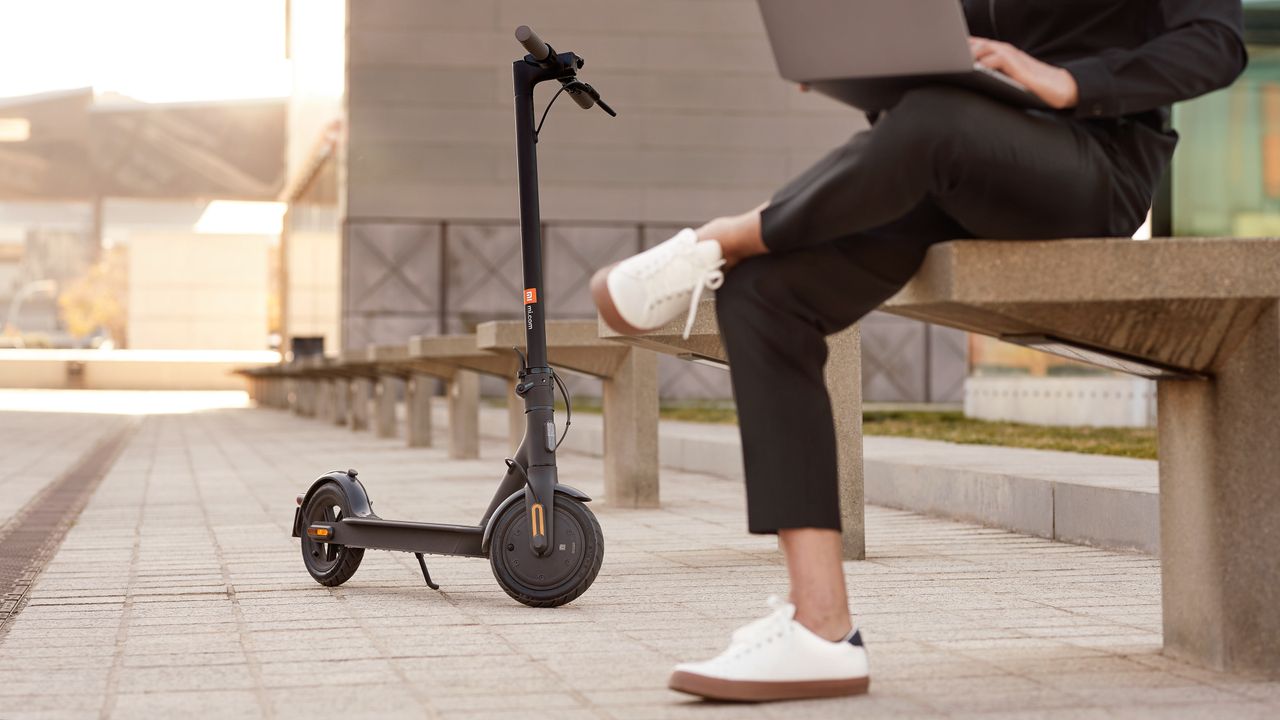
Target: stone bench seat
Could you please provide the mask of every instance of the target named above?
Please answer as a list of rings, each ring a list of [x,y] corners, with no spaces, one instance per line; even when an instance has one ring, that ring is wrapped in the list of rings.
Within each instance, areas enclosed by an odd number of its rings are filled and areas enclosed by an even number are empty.
[[[338,395],[335,391],[333,380],[345,376],[340,357],[315,355],[299,358],[289,364],[290,369],[289,376],[293,385],[292,395],[294,411],[303,416],[333,421],[340,405]]]
[[[555,368],[572,371],[601,380],[604,442],[604,481],[606,502],[623,507],[657,507],[659,503],[658,452],[658,388],[656,355],[600,336],[595,321],[547,321],[548,362]],[[510,348],[522,346],[525,338],[525,325],[517,320],[483,323],[476,330],[476,345],[479,349],[514,356]]]
[[[656,358],[649,353],[635,352],[631,347],[599,338],[594,321],[551,320],[546,323],[548,360],[553,367],[585,374],[602,380],[606,452],[604,473],[606,502],[623,507],[656,507],[658,502]],[[513,382],[521,362],[511,347],[524,347],[524,325],[518,321],[495,321],[478,325],[474,336],[417,336],[409,340],[408,356],[412,359],[448,365]],[[524,400],[508,395],[509,433],[513,448],[525,436]]]
[[[1280,674],[1280,239],[1166,238],[1142,242],[1119,239],[1004,243],[967,241],[935,245],[918,275],[884,306],[887,312],[1014,341],[1106,364],[1116,361],[1157,380],[1164,643],[1168,653],[1219,669]]]
[[[237,370],[236,372],[247,379],[250,398],[265,406],[291,410],[295,413],[304,416],[314,416],[317,409],[317,400],[312,382],[323,375],[331,363],[337,363],[336,358],[305,357],[272,365]]]
[[[431,396],[435,379],[444,381],[447,408],[450,458],[471,459],[479,457],[479,379],[475,373],[452,364],[411,357],[410,343],[396,345],[371,345],[367,349],[363,363],[375,377],[376,429],[378,436],[396,437],[396,403],[399,392],[403,387],[406,406],[407,442],[410,447],[429,447],[432,443]],[[474,343],[474,335],[458,336],[463,342]]]
[[[283,364],[277,364],[246,368],[238,368],[233,372],[245,378],[247,391],[250,399],[259,405],[276,408],[284,408],[288,406],[288,399],[284,381],[285,371]]]
[[[1280,243],[1265,239],[1164,238],[1150,241],[1106,240],[1075,240],[1013,243],[967,241],[937,245],[916,277],[883,307],[886,312],[982,334],[1019,340],[1044,335],[1156,365],[1177,374],[1212,374],[1236,350],[1280,294]]]

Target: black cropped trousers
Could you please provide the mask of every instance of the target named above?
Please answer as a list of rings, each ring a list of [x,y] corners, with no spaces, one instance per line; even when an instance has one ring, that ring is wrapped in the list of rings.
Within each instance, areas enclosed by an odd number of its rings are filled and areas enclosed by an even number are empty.
[[[749,530],[756,534],[803,527],[840,529],[835,430],[825,383],[826,337],[852,325],[893,295],[917,270],[931,244],[952,239],[1035,239],[1131,235],[1143,223],[1152,191],[1133,193],[1131,177],[1106,136],[1062,115],[1022,110],[961,89],[929,88],[911,92],[869,130],[861,132],[781,189],[762,213],[763,240],[771,252],[744,261],[730,270],[717,294],[717,312],[738,409],[746,478]]]

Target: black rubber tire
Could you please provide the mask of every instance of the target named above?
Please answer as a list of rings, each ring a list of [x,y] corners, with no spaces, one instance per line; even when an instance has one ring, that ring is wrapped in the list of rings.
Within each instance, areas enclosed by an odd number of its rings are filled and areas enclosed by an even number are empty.
[[[604,542],[602,531],[593,513],[580,501],[557,494],[555,502],[554,536],[558,545],[563,537],[581,537],[581,548],[576,550],[555,550],[549,558],[565,558],[569,563],[567,576],[541,587],[518,577],[515,568],[521,561],[538,563],[546,562],[533,554],[527,533],[529,521],[524,500],[514,503],[499,515],[489,550],[492,571],[499,584],[510,597],[528,606],[545,608],[562,606],[581,596],[593,583],[602,565]],[[568,531],[562,537],[561,529]]]
[[[336,482],[329,482],[318,488],[307,501],[302,510],[302,531],[301,542],[303,561],[310,575],[321,585],[333,587],[343,584],[353,576],[360,565],[364,554],[364,548],[353,548],[335,544],[318,542],[307,536],[305,527],[315,522],[336,522],[350,513],[350,507],[344,492]]]

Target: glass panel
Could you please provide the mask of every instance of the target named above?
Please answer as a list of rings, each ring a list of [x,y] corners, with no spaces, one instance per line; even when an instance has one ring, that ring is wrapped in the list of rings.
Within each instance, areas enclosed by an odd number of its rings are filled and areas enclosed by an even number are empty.
[[[1250,47],[1250,64],[1244,76],[1229,89],[1175,107],[1175,125],[1183,137],[1173,165],[1173,230],[1178,235],[1280,236],[1280,46],[1254,43]],[[1268,27],[1280,27],[1280,2],[1256,2],[1248,15],[1247,24],[1251,39],[1260,39]]]

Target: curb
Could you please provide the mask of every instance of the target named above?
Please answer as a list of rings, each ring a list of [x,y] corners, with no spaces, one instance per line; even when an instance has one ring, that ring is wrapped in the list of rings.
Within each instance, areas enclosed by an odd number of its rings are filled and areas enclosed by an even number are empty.
[[[871,436],[864,438],[865,495],[867,503],[993,527],[1074,544],[1159,555],[1158,467],[1156,461],[1063,452],[989,446],[963,445],[920,439]],[[680,471],[742,478],[741,448],[736,426],[661,421],[659,436],[660,466]],[[594,415],[576,416],[565,445],[566,450],[596,456],[603,455],[602,418]],[[481,412],[481,434],[487,437],[506,438],[506,410],[486,407]]]

